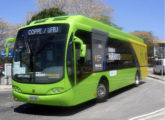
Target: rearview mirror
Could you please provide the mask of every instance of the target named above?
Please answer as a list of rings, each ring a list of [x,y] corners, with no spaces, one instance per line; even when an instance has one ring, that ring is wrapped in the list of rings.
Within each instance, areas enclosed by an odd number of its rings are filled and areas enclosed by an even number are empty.
[[[86,53],[86,46],[80,38],[76,37],[74,37],[74,42],[80,44],[80,57],[85,57]]]
[[[9,53],[8,43],[12,43],[15,42],[16,39],[14,38],[8,38],[5,43],[6,53],[6,57],[8,57]]]

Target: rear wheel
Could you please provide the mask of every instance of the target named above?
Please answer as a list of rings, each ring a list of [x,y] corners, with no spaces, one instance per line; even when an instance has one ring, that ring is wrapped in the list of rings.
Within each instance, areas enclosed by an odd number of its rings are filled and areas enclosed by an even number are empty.
[[[140,76],[138,72],[136,73],[135,82],[135,86],[139,86],[140,82]]]
[[[98,84],[97,91],[97,100],[98,102],[102,102],[106,100],[108,97],[108,84],[107,86],[108,83],[104,81],[102,81]]]

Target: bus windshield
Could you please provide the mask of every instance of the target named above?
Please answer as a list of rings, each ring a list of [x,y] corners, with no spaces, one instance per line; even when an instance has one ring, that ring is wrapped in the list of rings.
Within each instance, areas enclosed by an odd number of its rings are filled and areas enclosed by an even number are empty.
[[[18,32],[17,39],[15,45],[14,51],[13,68],[12,72],[13,78],[15,81],[25,83],[51,83],[56,82],[62,79],[64,75],[64,63],[65,49],[68,30],[68,25],[61,24],[59,25],[51,25],[39,26],[28,28],[23,29]]]

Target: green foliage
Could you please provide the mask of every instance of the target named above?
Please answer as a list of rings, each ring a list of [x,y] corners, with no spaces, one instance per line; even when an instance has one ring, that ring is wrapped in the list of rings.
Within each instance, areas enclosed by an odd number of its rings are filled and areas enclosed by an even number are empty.
[[[0,58],[0,65],[4,65],[6,63],[12,63],[12,58]]]
[[[51,17],[62,16],[67,14],[58,8],[51,8],[49,9],[45,9],[40,12],[32,17],[30,21],[28,21],[28,24],[33,21],[36,20],[47,18]]]
[[[109,16],[100,16],[102,17],[98,20],[101,22],[105,24],[111,25],[110,24],[110,20]]]
[[[148,54],[149,57],[153,57],[154,55],[154,49],[153,51],[154,47],[153,43],[149,42],[145,43],[147,44]]]
[[[153,57],[154,56],[153,53],[154,55],[153,48],[154,48],[153,41],[155,39],[155,35],[154,37],[151,32],[143,31],[134,31],[136,32],[132,32],[131,34],[136,36],[144,40],[144,41],[147,45],[148,55],[149,59]],[[149,61],[150,63],[150,60]]]
[[[0,65],[3,65],[5,63],[5,59],[0,58]]]
[[[113,23],[109,24],[113,27],[118,28],[116,29],[122,30],[122,28],[117,25]]]
[[[103,23],[108,25],[112,25],[111,26],[120,30],[122,30],[122,28],[115,24],[111,22],[111,20],[109,16],[105,16],[101,15],[101,16],[98,20]]]

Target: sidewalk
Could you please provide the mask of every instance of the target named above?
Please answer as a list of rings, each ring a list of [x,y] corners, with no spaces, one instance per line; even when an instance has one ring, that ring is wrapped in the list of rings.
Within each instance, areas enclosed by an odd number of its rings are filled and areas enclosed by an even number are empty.
[[[165,76],[160,76],[152,74],[148,74],[148,78],[149,77],[163,81],[165,81]]]
[[[12,91],[12,85],[5,85],[8,84],[4,81],[5,77],[1,77],[0,80],[0,92],[3,91]]]
[[[150,77],[158,80],[165,81],[165,74],[164,76],[155,74],[153,74],[153,67],[149,67],[148,70],[148,77]]]
[[[12,91],[12,85],[0,85],[0,92],[3,91]]]

